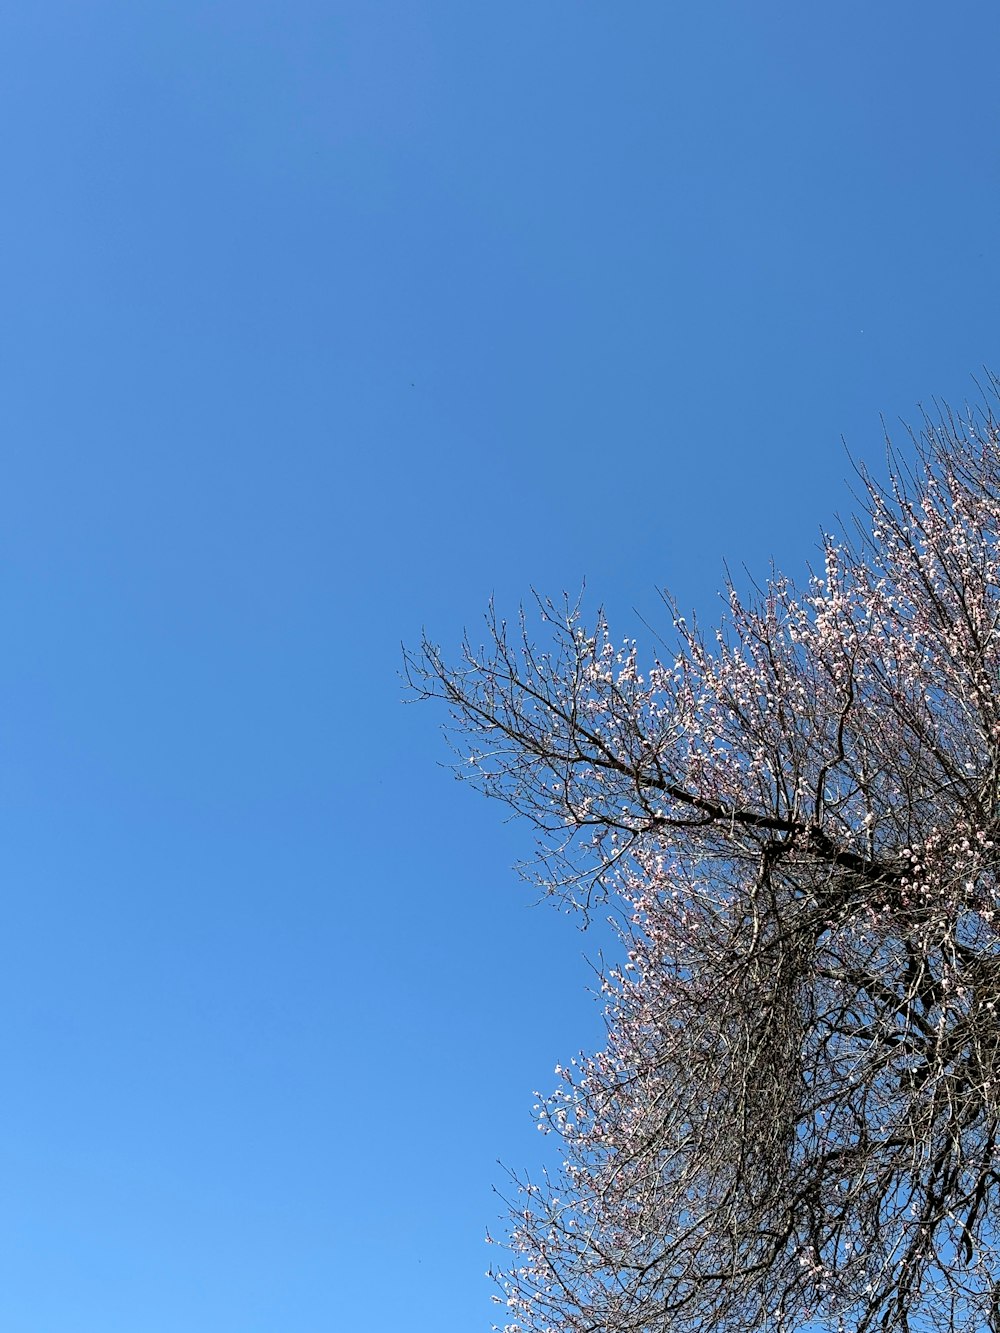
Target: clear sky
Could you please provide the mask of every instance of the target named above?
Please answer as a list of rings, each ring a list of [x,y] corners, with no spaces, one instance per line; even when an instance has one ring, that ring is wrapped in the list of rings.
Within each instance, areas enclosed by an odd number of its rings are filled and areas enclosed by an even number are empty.
[[[400,707],[399,644],[427,629],[446,646],[477,621],[491,591],[507,611],[529,590],[587,589],[624,634],[663,584],[710,622],[725,561],[766,575],[769,559],[801,576],[823,526],[851,508],[845,450],[879,463],[882,429],[937,397],[960,405],[984,365],[1000,370],[1000,109],[995,88],[1000,12],[993,0],[848,0],[844,3],[362,0],[12,0],[0,10],[0,573],[4,622],[0,751],[0,1328],[6,1333],[471,1333],[491,1322],[483,1232],[498,1216],[496,1160],[537,1169],[548,1147],[531,1127],[532,1090],[600,1031],[580,934],[512,875],[529,835],[449,777],[433,708]]]

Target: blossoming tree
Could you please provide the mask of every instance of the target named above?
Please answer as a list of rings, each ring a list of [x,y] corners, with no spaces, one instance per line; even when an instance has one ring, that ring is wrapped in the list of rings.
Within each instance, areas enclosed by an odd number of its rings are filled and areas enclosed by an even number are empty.
[[[927,425],[911,469],[894,453],[888,487],[863,476],[869,521],[850,539],[826,539],[824,571],[801,593],[777,576],[750,601],[731,591],[723,628],[708,637],[674,614],[677,656],[643,665],[635,642],[615,645],[603,617],[587,629],[577,607],[540,601],[539,643],[524,616],[514,628],[489,613],[487,646],[450,665],[430,641],[407,660],[412,685],[450,704],[474,782],[533,820],[542,835],[545,888],[585,911],[609,896],[625,908],[623,963],[606,973],[607,1047],[560,1072],[564,1082],[542,1108],[543,1125],[562,1138],[561,1176],[518,1183],[501,1298],[510,1333],[623,1333],[817,1329],[1000,1329],[1000,939],[1000,430],[989,416]]]

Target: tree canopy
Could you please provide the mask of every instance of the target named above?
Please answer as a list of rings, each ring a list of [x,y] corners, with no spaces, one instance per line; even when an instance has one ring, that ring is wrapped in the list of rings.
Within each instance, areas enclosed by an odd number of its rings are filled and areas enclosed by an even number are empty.
[[[749,598],[730,587],[724,623],[710,634],[685,621],[668,601],[677,648],[644,658],[636,641],[616,643],[602,615],[588,627],[577,604],[544,601],[511,626],[490,610],[484,647],[469,640],[453,664],[428,640],[407,662],[413,688],[450,705],[468,779],[535,822],[542,844],[544,889],[586,913],[607,897],[624,907],[622,962],[605,972],[606,1048],[561,1071],[562,1084],[542,1106],[543,1125],[562,1139],[563,1170],[555,1177],[520,1181],[512,1204],[509,1263],[498,1273],[509,1333],[737,1333],[746,1330],[1000,1328],[996,1219],[1000,1190],[1000,881],[1000,430],[987,412],[928,422],[913,451],[891,452],[888,484],[860,472],[866,519],[853,532],[825,538],[822,568],[801,591],[777,574]]]

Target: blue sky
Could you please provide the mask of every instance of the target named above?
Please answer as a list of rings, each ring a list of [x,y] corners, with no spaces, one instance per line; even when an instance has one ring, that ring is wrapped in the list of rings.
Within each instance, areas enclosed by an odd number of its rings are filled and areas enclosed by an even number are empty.
[[[522,3],[37,1],[0,12],[0,459],[2,958],[0,972],[0,1328],[15,1333],[239,1333],[487,1329],[492,1315],[483,1232],[498,1216],[496,1159],[537,1169],[547,1148],[531,1126],[532,1089],[551,1086],[553,1065],[600,1037],[582,936],[511,873],[529,834],[450,779],[433,709],[400,707],[399,644],[427,629],[446,646],[477,621],[490,593],[509,611],[528,590],[588,589],[623,634],[657,610],[661,585],[710,622],[724,565],[803,574],[822,527],[852,507],[845,450],[879,463],[882,427],[938,398],[961,404],[984,365],[998,369],[1000,166],[995,70],[1000,11],[985,3]]]

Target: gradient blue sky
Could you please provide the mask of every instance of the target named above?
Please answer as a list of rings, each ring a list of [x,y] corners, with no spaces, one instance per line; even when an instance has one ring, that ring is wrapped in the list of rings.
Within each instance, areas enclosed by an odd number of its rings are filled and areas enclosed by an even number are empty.
[[[433,709],[400,707],[399,646],[426,626],[445,645],[476,622],[491,591],[506,611],[529,589],[589,588],[623,633],[656,610],[659,585],[712,621],[724,560],[764,573],[770,559],[799,576],[835,511],[851,512],[842,434],[857,457],[880,460],[880,416],[911,419],[935,396],[961,404],[983,364],[998,369],[1000,8],[957,0],[729,3],[220,0],[33,0],[0,11],[0,574],[2,581],[0,1096],[0,1327],[7,1333],[385,1333],[487,1329],[492,1316],[482,1234],[497,1218],[495,1157],[524,1168],[546,1160],[530,1119],[532,1090],[599,1031],[581,936],[510,873],[529,838],[435,765],[445,757]]]

